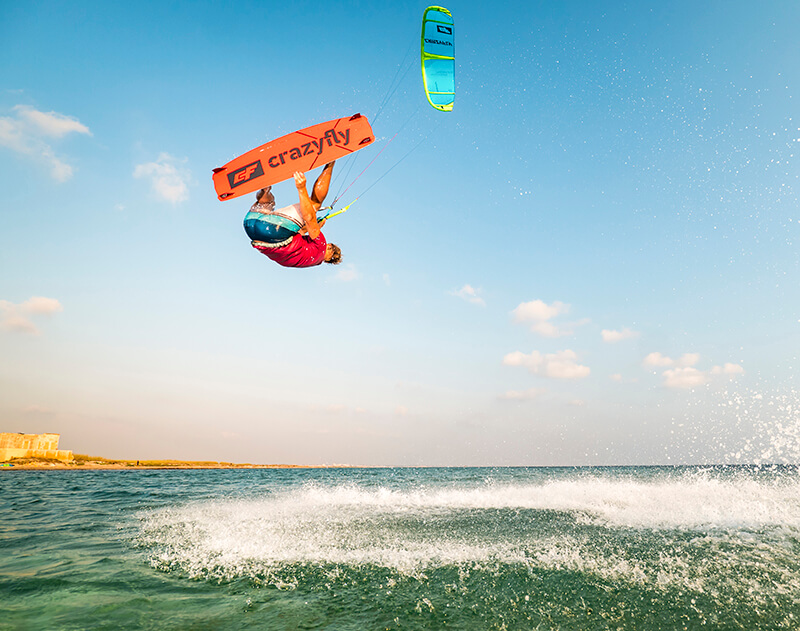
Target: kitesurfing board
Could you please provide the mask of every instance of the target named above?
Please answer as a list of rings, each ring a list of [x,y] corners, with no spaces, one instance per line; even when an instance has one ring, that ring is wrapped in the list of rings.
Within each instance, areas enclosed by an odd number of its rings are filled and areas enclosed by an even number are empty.
[[[367,146],[375,140],[368,118],[359,114],[348,117],[336,119],[308,127],[273,140],[250,151],[213,170],[213,181],[219,201],[228,200],[291,178],[296,171],[307,172],[334,160],[341,158]]]

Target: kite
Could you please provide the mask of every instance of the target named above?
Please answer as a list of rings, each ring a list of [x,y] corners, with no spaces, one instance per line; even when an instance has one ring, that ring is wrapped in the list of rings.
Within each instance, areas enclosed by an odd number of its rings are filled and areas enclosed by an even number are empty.
[[[423,81],[426,95],[429,103],[438,110],[446,112],[452,111],[455,95],[454,22],[450,11],[442,7],[432,6],[426,9],[423,15],[421,43],[421,56]]]

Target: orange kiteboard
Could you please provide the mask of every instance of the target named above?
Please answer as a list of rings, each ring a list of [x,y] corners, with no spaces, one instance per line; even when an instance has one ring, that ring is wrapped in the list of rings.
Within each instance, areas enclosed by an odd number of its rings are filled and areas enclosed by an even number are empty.
[[[333,120],[308,127],[273,140],[242,155],[223,166],[213,170],[213,181],[219,200],[228,200],[291,178],[296,171],[306,172],[352,153],[371,144],[375,139],[366,116],[356,114],[352,116]]]

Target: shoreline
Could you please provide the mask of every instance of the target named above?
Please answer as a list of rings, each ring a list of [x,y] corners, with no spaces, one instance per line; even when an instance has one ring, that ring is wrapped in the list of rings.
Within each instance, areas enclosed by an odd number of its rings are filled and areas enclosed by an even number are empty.
[[[18,462],[12,461],[0,463],[0,471],[19,471],[24,470],[51,471],[92,471],[115,470],[194,470],[239,469],[313,469],[336,468],[361,468],[357,465],[338,464],[326,465],[269,464],[236,463],[207,461],[147,460],[107,460],[98,458],[84,461],[62,462],[39,459],[22,459]]]

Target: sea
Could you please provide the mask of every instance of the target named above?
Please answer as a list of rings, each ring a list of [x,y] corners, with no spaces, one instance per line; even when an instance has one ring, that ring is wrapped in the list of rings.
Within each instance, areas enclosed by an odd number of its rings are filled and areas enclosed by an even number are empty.
[[[156,629],[161,630],[547,630],[800,629],[800,469],[790,466],[530,468],[399,468],[59,471],[2,471],[0,482],[0,630]]]

